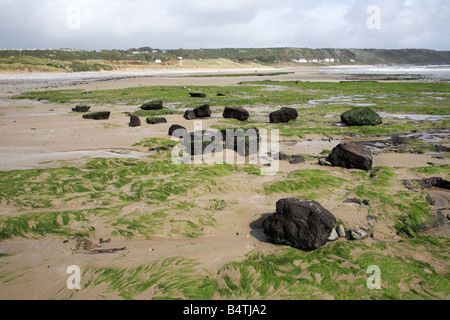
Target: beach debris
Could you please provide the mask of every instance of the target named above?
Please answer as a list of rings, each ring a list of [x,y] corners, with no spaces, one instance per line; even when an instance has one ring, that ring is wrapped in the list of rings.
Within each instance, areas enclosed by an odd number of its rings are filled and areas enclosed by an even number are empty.
[[[96,112],[83,115],[83,119],[100,120],[108,120],[110,117],[111,112],[109,111],[99,111],[101,112]]]
[[[249,117],[249,112],[243,108],[241,107],[226,107],[223,113],[223,117],[226,118],[233,118],[242,121],[247,121]]]
[[[283,107],[283,108],[277,111],[271,113],[269,117],[270,117],[270,123],[286,123],[290,121],[295,121],[298,117],[298,113],[296,109],[292,108]]]
[[[350,235],[352,240],[362,240],[367,238],[368,237],[368,233],[365,231],[359,228],[355,228],[350,230]]]
[[[76,245],[73,251],[82,250],[83,250],[87,251],[92,250],[98,247],[98,245],[97,245],[90,240],[86,238],[82,237],[75,237],[76,243]]]
[[[130,115],[130,121],[129,126],[132,127],[137,127],[141,126],[141,121],[139,117],[132,115]]]
[[[161,100],[153,100],[155,101],[150,101],[144,104],[140,107],[143,110],[158,110],[163,109],[163,101]]]
[[[316,202],[311,200],[305,200],[293,198],[286,198],[278,201],[276,205],[276,212],[263,222],[264,232],[275,244],[288,245],[295,248],[309,250],[318,248],[326,244],[336,223],[336,219],[333,214]]]
[[[89,112],[89,111],[91,107],[90,106],[80,105],[75,106],[77,107],[72,108],[72,111],[77,112],[86,113],[84,112]]]
[[[126,247],[121,247],[121,248],[103,249],[96,249],[88,251],[87,254],[109,254],[114,253],[120,251],[122,251],[126,250]]]
[[[374,126],[382,124],[382,118],[375,112],[371,108],[367,107],[358,107],[341,114],[341,122],[349,126]]]
[[[341,143],[332,150],[331,154],[327,157],[327,161],[331,163],[331,165],[345,168],[352,169],[371,170],[373,163],[373,159],[371,151],[366,147],[362,144],[358,143]]]

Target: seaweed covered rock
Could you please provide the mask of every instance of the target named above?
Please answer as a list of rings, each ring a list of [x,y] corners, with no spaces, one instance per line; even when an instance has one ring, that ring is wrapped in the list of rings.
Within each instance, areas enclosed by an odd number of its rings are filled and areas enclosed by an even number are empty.
[[[270,114],[270,123],[286,123],[290,121],[295,121],[298,117],[298,113],[296,109],[283,107],[285,108],[283,108]]]
[[[275,244],[288,245],[297,249],[311,250],[316,249],[326,244],[331,234],[336,223],[336,218],[326,209],[316,202],[311,200],[304,200],[292,198],[278,200],[275,213],[263,222],[264,232]]]
[[[150,124],[156,124],[167,123],[167,119],[163,117],[147,117],[146,120],[147,123]]]
[[[374,126],[382,124],[382,118],[375,112],[371,108],[365,107],[358,107],[341,114],[341,122],[347,125],[352,126]]]
[[[146,103],[141,106],[141,109],[144,110],[158,110],[163,109],[163,101],[161,100],[155,100]]]
[[[331,154],[328,156],[327,161],[331,163],[331,165],[345,168],[352,169],[371,170],[373,163],[373,159],[371,151],[366,147],[359,143],[342,143],[337,146],[333,149]]]
[[[83,115],[84,120],[85,119],[98,120],[108,120],[110,116],[111,111],[99,111],[101,112],[96,112]]]
[[[223,117],[226,118],[233,118],[241,121],[245,121],[248,120],[249,116],[249,115],[248,111],[243,108],[239,107],[226,107],[223,113]]]

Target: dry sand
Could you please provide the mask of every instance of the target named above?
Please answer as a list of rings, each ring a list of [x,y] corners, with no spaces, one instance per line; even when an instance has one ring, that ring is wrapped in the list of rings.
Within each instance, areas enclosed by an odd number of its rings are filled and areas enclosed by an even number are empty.
[[[88,266],[138,266],[158,258],[180,256],[199,260],[209,272],[214,273],[227,262],[243,260],[246,254],[257,248],[262,251],[270,251],[271,246],[265,242],[266,238],[261,229],[250,226],[264,214],[275,212],[275,204],[281,195],[264,197],[252,191],[252,185],[277,180],[281,177],[266,176],[261,180],[238,180],[231,182],[237,188],[226,197],[238,201],[238,211],[254,213],[245,216],[226,209],[216,215],[218,228],[205,231],[205,236],[197,239],[180,239],[154,238],[138,240],[113,239],[112,243],[104,244],[102,248],[127,248],[122,254],[87,255],[80,253],[73,253],[74,239],[64,244],[63,239],[51,236],[36,240],[30,239],[14,239],[0,243],[0,252],[14,254],[1,259],[0,274],[31,269],[32,271],[9,283],[0,285],[0,299],[45,299],[62,298],[63,294],[57,292],[63,288],[67,278],[66,267],[75,263],[82,268]],[[168,124],[128,128],[129,117],[124,114],[131,107],[117,106],[107,109],[113,111],[109,121],[91,121],[81,119],[81,115],[71,112],[68,105],[25,101],[12,101],[6,98],[12,93],[4,93],[0,99],[0,170],[19,170],[35,168],[50,168],[60,165],[62,160],[70,161],[98,157],[121,157],[148,158],[148,150],[131,146],[145,138],[154,137],[168,138],[167,131],[171,124],[181,124],[192,130],[194,124],[177,115],[167,116]],[[194,78],[182,76],[156,76],[93,82],[71,85],[64,84],[61,88],[80,88],[88,90],[114,89],[139,86],[162,85],[235,85],[242,81],[261,80],[261,77],[220,77]],[[286,140],[281,142],[281,151],[290,154],[306,154],[317,156],[324,150],[330,150],[342,140],[338,137],[330,141],[322,141],[323,136],[308,136],[302,140],[296,141]],[[353,204],[345,204],[336,200],[339,195],[334,195],[322,204],[349,226],[367,227],[367,211]],[[424,167],[428,163],[449,164],[448,159],[442,160],[434,159],[429,155],[381,154],[374,156],[375,166],[404,167]],[[269,78],[273,80],[334,81],[338,79],[322,75],[314,68],[290,70],[296,73]],[[279,171],[286,174],[295,170],[317,167],[314,160],[294,166],[282,160]],[[377,234],[390,240],[396,240],[395,234],[381,224]],[[221,119],[214,118],[203,121],[204,130]],[[448,204],[448,194],[438,193],[441,201]],[[323,167],[338,176],[341,170],[337,168]],[[5,207],[1,214],[16,214]],[[82,294],[78,298],[93,298]],[[405,178],[415,178],[405,173]],[[118,298],[112,294],[107,298]],[[438,231],[447,236],[446,231]],[[16,86],[15,91],[21,88]]]

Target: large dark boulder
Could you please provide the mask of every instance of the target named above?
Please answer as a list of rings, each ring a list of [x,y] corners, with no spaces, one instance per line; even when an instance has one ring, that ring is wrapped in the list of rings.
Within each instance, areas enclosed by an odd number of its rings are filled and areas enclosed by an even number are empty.
[[[290,121],[295,121],[298,117],[298,113],[296,109],[283,107],[285,108],[283,108],[270,114],[270,123],[286,123]]]
[[[382,118],[375,112],[371,108],[365,107],[358,107],[341,114],[341,122],[350,126],[374,126],[382,124]]]
[[[151,101],[144,104],[141,107],[142,110],[158,110],[163,109],[163,101],[161,100],[154,100],[156,101]]]
[[[326,209],[316,202],[311,200],[304,200],[292,198],[278,200],[275,213],[263,222],[264,232],[274,244],[287,245],[298,249],[311,250],[316,249],[326,244],[329,237],[336,223],[336,218]]]
[[[371,170],[373,163],[373,159],[371,151],[366,147],[362,144],[358,143],[342,143],[337,146],[333,149],[331,154],[328,156],[327,161],[331,163],[331,165],[351,169]]]
[[[72,111],[77,112],[84,113],[89,112],[90,108],[91,108],[90,106],[78,105],[74,108],[72,108]]]
[[[96,112],[83,115],[84,120],[85,119],[100,120],[108,120],[111,112],[107,111],[99,111],[101,112]]]
[[[141,126],[141,121],[139,117],[132,115],[130,117],[130,121],[129,126],[132,127],[137,127]]]
[[[241,121],[245,121],[248,120],[249,116],[249,115],[248,111],[240,107],[226,107],[224,111],[223,116],[225,118],[233,118]]]
[[[209,105],[207,104],[205,104],[195,109],[194,110],[195,116],[198,118],[206,118],[211,117],[212,113]]]

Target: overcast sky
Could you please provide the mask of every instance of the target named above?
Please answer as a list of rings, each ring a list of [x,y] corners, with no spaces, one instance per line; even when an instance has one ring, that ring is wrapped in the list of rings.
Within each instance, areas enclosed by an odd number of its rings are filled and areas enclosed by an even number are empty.
[[[0,48],[63,48],[94,49],[125,49],[147,46],[164,49],[185,48],[270,47],[349,48],[421,48],[441,50],[450,50],[450,0],[0,0]]]

